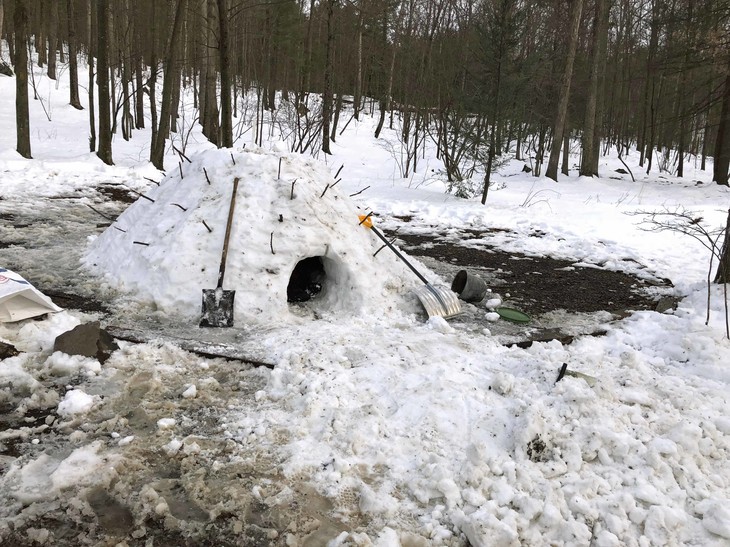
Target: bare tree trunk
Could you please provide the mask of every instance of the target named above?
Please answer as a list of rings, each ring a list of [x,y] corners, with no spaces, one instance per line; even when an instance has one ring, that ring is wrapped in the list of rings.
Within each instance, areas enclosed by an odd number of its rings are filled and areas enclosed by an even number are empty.
[[[335,101],[335,107],[333,120],[331,132],[331,141],[334,142],[336,141],[336,134],[343,103],[342,93],[337,93],[337,97]]]
[[[4,19],[4,0],[0,0],[0,38],[2,35],[2,31]],[[10,46],[11,40],[8,34],[8,43]]]
[[[598,149],[594,147],[594,138],[598,121],[596,117],[597,104],[599,91],[599,72],[601,65],[601,39],[608,30],[607,25],[602,25],[605,19],[604,14],[607,0],[595,0],[595,14],[593,24],[592,51],[592,60],[590,72],[589,90],[586,103],[585,117],[582,136],[580,176],[598,176]]]
[[[723,244],[721,252],[721,256],[717,271],[714,279],[714,283],[730,283],[730,211],[729,209],[726,224]]]
[[[58,0],[53,0],[50,5],[50,18],[48,24],[48,63],[47,74],[50,79],[56,80],[56,54],[58,42],[57,36],[58,22]]]
[[[232,109],[231,86],[229,50],[228,13],[226,0],[217,0],[219,27],[219,57],[221,80],[220,97],[221,95],[221,122],[220,129],[221,139],[220,146],[228,148],[233,147],[232,124]]]
[[[159,119],[159,125],[152,142],[150,160],[157,169],[164,170],[164,155],[166,139],[169,135],[170,128],[173,82],[175,78],[180,78],[179,64],[177,60],[177,45],[179,41],[185,9],[185,0],[177,0],[177,5],[174,17],[172,30],[167,48],[166,57],[164,67],[161,109]]]
[[[334,7],[336,0],[327,0],[327,30],[326,53],[326,62],[324,76],[324,88],[322,114],[323,118],[322,139],[322,151],[327,154],[331,154],[330,145],[330,136],[332,109],[333,89],[333,68],[334,46]]]
[[[132,74],[131,63],[132,63],[131,40],[130,34],[132,31],[130,23],[129,0],[124,0],[121,10],[121,17],[120,48],[123,53],[122,66],[122,89],[123,95],[122,102],[122,135],[125,140],[130,140],[132,133],[132,128],[133,122],[131,112],[131,98],[129,88],[131,84]]]
[[[397,49],[397,42],[394,42],[390,63],[388,78],[387,91],[384,98],[380,101],[380,118],[374,135],[376,139],[379,138],[384,122],[386,112],[391,109],[393,81],[395,61]]]
[[[560,90],[559,103],[554,125],[553,138],[553,142],[546,172],[547,177],[557,181],[558,177],[558,163],[560,155],[561,144],[565,127],[574,61],[576,53],[578,40],[578,33],[580,24],[582,9],[582,0],[572,0],[572,9],[568,51],[566,57],[566,62]]]
[[[357,58],[356,81],[353,103],[354,113],[355,120],[359,120],[359,113],[361,109],[362,93],[362,75],[363,65],[362,61],[363,47],[363,13],[362,6],[360,6],[357,25]]]
[[[219,126],[219,113],[217,101],[217,82],[216,63],[214,49],[218,47],[215,41],[215,35],[214,31],[217,25],[215,23],[216,10],[213,0],[204,0],[207,5],[206,22],[206,40],[207,46],[205,78],[205,90],[202,96],[202,100],[204,115],[203,134],[214,144],[219,145],[220,141]]]
[[[69,72],[70,88],[69,101],[70,105],[79,110],[83,109],[79,97],[77,52],[77,44],[76,25],[74,11],[74,4],[73,0],[67,0],[66,4],[67,10],[68,43],[69,59]]]
[[[96,125],[94,79],[94,52],[92,48],[94,32],[94,23],[93,2],[89,0],[87,6],[87,17],[88,41],[87,45],[88,53],[88,79],[89,107],[89,121],[90,125],[89,144],[89,148],[90,152],[96,152]]]
[[[27,33],[28,20],[25,0],[16,0],[14,15],[14,21],[15,47],[16,51],[15,60],[16,90],[15,106],[16,114],[16,150],[21,156],[30,159],[31,155],[28,95],[28,70]]]
[[[713,170],[713,181],[720,185],[728,185],[728,172],[730,168],[730,58],[728,58],[727,73],[723,93],[720,119],[715,142],[715,158]]]
[[[109,165],[113,165],[112,152],[112,140],[110,98],[109,59],[109,46],[108,42],[109,24],[109,0],[97,0],[97,39],[97,52],[98,64],[96,77],[99,94],[99,147],[96,155],[105,163]]]
[[[312,55],[313,57],[312,37],[313,15],[314,14],[315,0],[310,0],[308,21],[307,21],[306,44],[306,61],[304,69],[304,73],[301,82],[301,88],[300,92],[302,97],[311,91]]]
[[[35,38],[35,47],[37,54],[37,64],[40,69],[47,64],[46,28],[46,24],[47,19],[45,10],[42,8],[38,14],[39,21],[38,28],[38,32]]]

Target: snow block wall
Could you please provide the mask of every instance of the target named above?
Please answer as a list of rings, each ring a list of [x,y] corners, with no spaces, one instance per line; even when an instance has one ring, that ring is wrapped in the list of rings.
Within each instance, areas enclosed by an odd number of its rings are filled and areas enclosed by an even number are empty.
[[[234,179],[239,177],[239,183],[223,288],[235,291],[235,321],[277,321],[291,314],[286,292],[295,266],[304,259],[319,256],[324,267],[321,292],[311,302],[319,312],[385,313],[414,300],[407,292],[419,282],[387,249],[373,256],[382,245],[368,229],[359,225],[358,214],[365,214],[341,191],[324,163],[298,155],[255,150],[213,150],[200,153],[180,169],[174,169],[158,186],[154,187],[122,213],[114,224],[92,241],[83,261],[92,272],[106,277],[110,284],[163,312],[192,320],[200,318],[202,290],[216,287],[226,224]]]

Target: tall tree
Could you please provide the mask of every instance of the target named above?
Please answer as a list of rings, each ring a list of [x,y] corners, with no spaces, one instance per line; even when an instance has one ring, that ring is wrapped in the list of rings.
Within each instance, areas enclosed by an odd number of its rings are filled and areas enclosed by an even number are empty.
[[[31,154],[29,112],[28,97],[28,67],[27,44],[27,31],[28,21],[26,5],[26,0],[16,0],[14,14],[15,54],[16,94],[15,106],[16,112],[16,150],[21,156],[30,159]]]
[[[93,38],[95,30],[94,20],[95,21],[93,5],[92,0],[87,0],[86,4],[87,34],[87,51],[88,73],[89,113],[89,148],[90,152],[96,152],[96,142],[97,138],[96,131],[95,96],[95,78],[94,65],[95,65],[92,45],[94,42]]]
[[[52,0],[48,9],[49,13],[48,24],[48,61],[47,74],[50,79],[56,80],[56,59],[58,40],[58,0]]]
[[[356,53],[357,59],[356,76],[356,80],[353,99],[354,118],[358,121],[361,108],[361,105],[363,86],[363,14],[364,10],[362,5],[363,1],[361,0],[360,1],[358,9],[357,28],[356,33],[357,49]]]
[[[217,0],[219,27],[219,45],[218,49],[219,53],[219,58],[221,86],[220,94],[221,98],[221,117],[220,132],[221,138],[220,145],[223,147],[233,147],[232,132],[232,115],[231,110],[232,106],[231,91],[232,84],[230,74],[229,42],[228,19],[229,18],[226,0]]]
[[[109,0],[97,0],[97,57],[98,61],[96,82],[98,90],[99,122],[99,143],[97,155],[103,162],[109,165],[113,165],[112,150],[112,130],[111,125],[109,63],[109,45],[108,41],[110,8]]]
[[[482,35],[483,53],[483,60],[491,59],[494,64],[493,68],[489,73],[489,83],[483,83],[490,87],[491,107],[489,113],[490,131],[487,161],[481,199],[482,204],[486,203],[495,156],[500,145],[497,135],[502,116],[502,98],[504,73],[510,61],[510,51],[515,47],[517,38],[517,30],[520,25],[518,13],[518,3],[514,0],[493,0],[487,3],[486,21],[484,25],[485,31]]]
[[[332,111],[333,91],[333,67],[335,26],[334,21],[334,8],[337,0],[327,0],[327,28],[326,51],[326,56],[324,76],[324,85],[322,114],[323,118],[322,131],[322,151],[327,154],[331,154],[330,145],[330,135]]]
[[[607,0],[595,0],[595,11],[593,20],[592,39],[592,53],[590,65],[590,76],[588,93],[586,101],[585,118],[583,125],[580,172],[580,176],[598,176],[598,168],[599,152],[598,147],[594,147],[594,139],[597,135],[596,129],[599,122],[596,116],[597,112],[598,96],[603,90],[599,86],[600,74],[604,69],[605,43],[607,39],[608,27],[607,11],[606,6]]]
[[[206,49],[204,56],[204,74],[201,78],[201,86],[205,86],[201,93],[202,106],[201,111],[201,116],[203,128],[203,134],[213,143],[217,145],[220,141],[219,126],[219,112],[217,100],[217,94],[216,51],[218,47],[215,36],[217,8],[213,0],[203,0],[205,22],[203,26]]]
[[[568,40],[568,50],[566,56],[565,65],[560,87],[558,108],[553,126],[553,143],[546,172],[547,177],[557,181],[558,177],[558,165],[563,134],[565,129],[574,63],[577,47],[583,0],[571,0],[571,19]]]
[[[2,39],[2,33],[4,18],[4,0],[0,0],[0,39]],[[7,42],[10,42],[9,38]]]
[[[715,144],[715,158],[713,170],[713,181],[720,185],[728,185],[728,175],[730,167],[730,55],[728,60],[726,77],[723,90],[721,111]]]
[[[67,0],[66,4],[67,10],[67,23],[69,63],[70,99],[69,98],[70,105],[79,110],[83,109],[79,97],[78,74],[78,69],[77,56],[78,50],[75,15],[74,8],[74,0]]]
[[[720,258],[714,281],[714,283],[730,283],[730,211],[729,209],[724,234],[723,244],[720,253]]]
[[[164,170],[164,153],[166,140],[169,135],[171,115],[173,83],[175,78],[180,78],[180,72],[177,58],[177,54],[185,8],[185,0],[177,0],[177,6],[175,11],[172,30],[167,47],[163,80],[162,98],[158,130],[154,133],[151,147],[150,160],[154,166],[160,170]]]

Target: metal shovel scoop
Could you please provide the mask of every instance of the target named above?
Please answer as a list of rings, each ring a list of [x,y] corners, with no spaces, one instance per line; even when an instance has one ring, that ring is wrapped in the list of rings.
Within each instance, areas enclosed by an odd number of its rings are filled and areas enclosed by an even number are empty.
[[[371,212],[367,215],[360,215],[360,224],[372,230],[379,239],[403,261],[406,265],[424,284],[424,286],[412,290],[426,310],[429,317],[436,316],[447,318],[460,314],[462,311],[460,302],[455,293],[448,289],[436,287],[429,282],[405,257],[397,248],[393,246],[381,232],[373,226]]]
[[[233,327],[234,300],[235,290],[223,290],[222,286],[224,277],[229,243],[239,179],[235,178],[233,184],[233,188],[224,238],[223,248],[219,270],[217,286],[215,289],[202,289],[202,317],[199,324],[200,327]]]

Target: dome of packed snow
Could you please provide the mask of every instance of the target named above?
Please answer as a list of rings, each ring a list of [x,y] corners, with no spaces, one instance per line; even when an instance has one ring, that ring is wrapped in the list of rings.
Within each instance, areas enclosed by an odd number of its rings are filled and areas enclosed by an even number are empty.
[[[368,229],[359,224],[358,215],[363,214],[339,187],[324,163],[297,155],[255,150],[210,150],[197,155],[170,174],[129,207],[103,233],[92,241],[83,262],[94,273],[103,275],[111,285],[162,312],[193,321],[201,315],[202,289],[216,289],[234,180],[238,182],[222,290],[235,291],[234,314],[236,322],[268,321],[289,317],[297,302],[323,313],[386,313],[416,299],[405,296],[418,283],[391,252],[376,253],[382,245]]]

